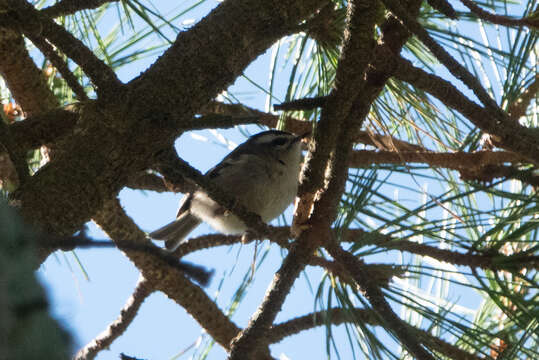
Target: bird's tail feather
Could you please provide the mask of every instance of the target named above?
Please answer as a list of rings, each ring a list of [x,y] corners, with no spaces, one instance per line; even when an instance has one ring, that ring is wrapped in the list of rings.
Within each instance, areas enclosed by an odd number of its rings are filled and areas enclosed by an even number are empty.
[[[150,233],[149,236],[156,240],[165,240],[165,247],[170,251],[174,251],[179,245],[185,237],[201,223],[201,220],[191,214],[187,211],[179,216],[176,220]]]

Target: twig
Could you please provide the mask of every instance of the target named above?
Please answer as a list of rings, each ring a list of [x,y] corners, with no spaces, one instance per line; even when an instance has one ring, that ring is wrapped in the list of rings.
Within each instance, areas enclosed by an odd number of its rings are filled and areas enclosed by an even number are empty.
[[[88,97],[82,86],[75,77],[73,73],[69,70],[68,66],[64,60],[60,57],[49,43],[41,37],[29,34],[30,39],[50,61],[55,68],[59,71],[63,78],[76,95],[80,101],[84,101],[88,100]]]
[[[387,302],[378,284],[374,281],[362,262],[351,254],[345,251],[338,244],[329,244],[325,247],[331,255],[346,268],[363,292],[365,296],[378,316],[383,320],[384,327],[394,333],[413,356],[421,360],[434,360],[433,356],[418,342],[416,337],[408,331],[408,325],[397,316]]]
[[[504,270],[539,269],[539,256],[521,254],[505,255],[501,253],[462,253],[455,251],[446,249],[442,249],[424,244],[421,244],[406,240],[384,240],[382,241],[369,241],[368,243],[389,249],[395,249],[433,258],[440,261],[456,265],[467,266],[471,268],[477,268],[493,270]]]
[[[429,35],[427,31],[418,23],[398,1],[394,0],[381,0],[388,8],[392,12],[402,21],[404,25],[420,39],[436,57],[455,77],[459,79],[472,90],[479,100],[487,107],[501,111],[493,99],[488,94],[475,77],[464,67],[459,63]]]
[[[286,102],[279,104],[274,104],[274,110],[290,111],[293,110],[309,110],[322,107],[326,104],[328,97],[326,96],[318,96],[320,97],[296,99]]]
[[[41,13],[49,17],[54,18],[61,16],[70,15],[82,10],[90,9],[94,9],[99,7],[107,3],[117,2],[120,0],[62,0],[52,5],[41,10]]]
[[[84,347],[75,355],[74,360],[90,360],[95,358],[99,352],[107,348],[120,336],[125,332],[135,318],[142,304],[145,300],[153,291],[152,287],[145,278],[141,276],[132,294],[127,301],[116,320],[111,323],[107,328]]]
[[[489,22],[500,25],[507,26],[518,26],[516,27],[526,26],[537,29],[539,25],[539,23],[528,18],[517,18],[506,16],[498,15],[483,9],[470,0],[459,0],[467,7],[476,15],[480,18]]]
[[[269,342],[273,344],[281,341],[285,338],[299,333],[312,328],[329,324],[336,325],[355,321],[373,325],[379,325],[378,316],[370,309],[356,308],[352,309],[338,308],[333,308],[312,313],[277,324],[271,327],[268,333]]]
[[[203,286],[207,285],[212,277],[213,271],[208,271],[206,268],[183,261],[179,261],[178,257],[174,256],[169,252],[154,245],[150,241],[136,242],[129,238],[117,239],[114,243],[106,240],[97,240],[89,238],[84,235],[77,235],[69,237],[49,237],[44,241],[39,243],[46,243],[48,247],[56,250],[69,251],[78,248],[111,248],[117,246],[123,251],[142,252],[148,255],[158,258],[169,266],[181,271],[187,276]]]

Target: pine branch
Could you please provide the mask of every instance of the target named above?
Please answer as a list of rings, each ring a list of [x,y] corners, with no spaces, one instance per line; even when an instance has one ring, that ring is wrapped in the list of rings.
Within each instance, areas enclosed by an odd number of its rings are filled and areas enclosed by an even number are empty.
[[[110,324],[105,330],[85,346],[77,352],[74,358],[76,360],[90,360],[95,358],[99,352],[107,348],[119,337],[125,332],[135,318],[140,308],[140,307],[147,297],[153,293],[153,289],[146,279],[141,276],[133,292],[122,309],[117,319]]]
[[[511,27],[509,26],[514,26],[518,27],[527,26],[533,29],[537,30],[539,27],[539,21],[528,18],[517,18],[506,16],[498,15],[483,9],[479,6],[475,4],[472,0],[459,0],[467,7],[479,18],[491,23]]]
[[[60,73],[67,84],[72,90],[78,98],[79,101],[86,101],[89,99],[83,87],[78,81],[74,75],[69,69],[67,63],[60,57],[49,43],[41,37],[29,33],[30,39],[43,54],[52,64]]]
[[[271,343],[276,343],[281,341],[285,338],[315,327],[327,325],[339,325],[345,323],[354,323],[359,322],[375,326],[382,326],[380,319],[372,309],[356,308],[351,309],[341,308],[331,308],[292,319],[282,323],[272,326],[268,334]],[[406,323],[409,332],[420,338],[438,353],[445,355],[452,359],[467,360],[478,360],[482,359],[481,357],[471,354],[431,334],[426,331],[415,327]]]
[[[43,14],[49,17],[54,18],[62,16],[71,15],[77,12],[82,10],[86,10],[95,9],[105,4],[110,3],[118,2],[120,0],[61,0],[52,5],[45,8],[40,11]]]
[[[390,61],[395,60],[396,62],[394,72],[395,77],[431,94],[447,106],[456,110],[462,114],[467,118],[475,125],[487,133],[495,135],[499,138],[498,146],[517,153],[525,157],[532,163],[539,164],[539,137],[534,129],[526,128],[516,123],[507,116],[502,116],[498,111],[492,111],[483,108],[471,101],[459,91],[449,82],[435,75],[426,73],[426,72],[412,65],[409,61],[402,58],[393,57]],[[387,56],[390,54],[383,54],[381,53],[377,56]]]
[[[403,152],[387,151],[357,150],[352,153],[349,165],[351,167],[367,167],[373,164],[395,164],[418,163],[425,163],[436,167],[440,167],[457,170],[479,168],[490,165],[499,165],[505,163],[522,163],[527,161],[516,153],[496,151],[458,152],[419,152],[401,151]]]
[[[356,282],[371,305],[376,314],[383,320],[384,327],[395,334],[401,342],[415,358],[422,360],[434,360],[433,356],[418,342],[416,337],[408,331],[408,325],[397,316],[385,299],[381,290],[361,261],[351,254],[343,250],[339,245],[333,244],[327,244],[326,248],[333,258],[344,266]]]
[[[464,67],[459,63],[444,49],[439,45],[407,10],[396,0],[382,0],[389,10],[395,14],[403,23],[405,27],[415,34],[447,69],[457,78],[461,80],[464,84],[472,90],[477,97],[487,108],[491,108],[496,111],[501,111],[493,99],[488,94],[477,79]]]
[[[9,126],[10,134],[18,148],[22,151],[27,151],[38,147],[45,144],[54,142],[71,132],[79,117],[78,110],[74,107],[68,107],[64,109],[56,109],[48,111],[38,115],[33,115],[21,121],[14,122]]]
[[[22,35],[10,29],[4,28],[4,23],[0,21],[1,26],[0,31],[0,72],[12,95],[25,113],[30,116],[35,115],[42,114],[58,106],[58,101],[48,86],[46,79],[42,71],[36,66],[27,49]]]
[[[523,254],[503,255],[505,254],[497,252],[473,253],[461,253],[457,251],[439,248],[406,240],[401,240],[393,238],[387,235],[380,234],[377,236],[371,236],[372,233],[366,233],[362,230],[349,230],[344,236],[345,241],[356,242],[360,242],[365,245],[371,244],[388,249],[393,249],[410,252],[418,255],[427,256],[440,261],[456,265],[467,266],[471,268],[477,268],[493,270],[506,270],[539,269],[539,256]]]
[[[15,29],[19,29],[27,36],[31,39],[42,36],[78,64],[94,84],[97,88],[97,91],[99,95],[109,94],[113,96],[118,96],[120,82],[111,68],[101,60],[97,58],[93,52],[64,28],[39,12],[30,4],[23,0],[8,0],[9,9],[11,12],[0,14],[0,23]]]

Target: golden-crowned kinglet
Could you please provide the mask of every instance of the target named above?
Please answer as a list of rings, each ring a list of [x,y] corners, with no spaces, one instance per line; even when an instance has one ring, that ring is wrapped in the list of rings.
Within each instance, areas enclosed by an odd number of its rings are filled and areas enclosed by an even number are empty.
[[[306,137],[309,133],[298,136],[283,131],[269,130],[252,136],[245,142],[237,147],[205,175],[223,189],[227,191],[249,210],[260,215],[263,221],[268,222],[281,214],[294,199],[298,189],[298,178],[302,159],[301,152],[301,140]],[[171,251],[175,250],[186,236],[203,221],[207,223],[216,230],[224,234],[241,234],[247,229],[244,223],[210,198],[203,190],[198,190],[193,193],[186,194],[182,200],[177,215],[176,220],[150,233],[150,237],[157,240],[165,240],[166,248]]]

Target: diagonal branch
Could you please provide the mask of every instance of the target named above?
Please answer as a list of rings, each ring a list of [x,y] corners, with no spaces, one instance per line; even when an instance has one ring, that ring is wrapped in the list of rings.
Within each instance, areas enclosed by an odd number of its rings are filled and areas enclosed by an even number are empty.
[[[105,4],[110,3],[117,2],[121,0],[62,0],[57,2],[53,5],[47,7],[41,10],[41,13],[49,17],[53,18],[63,16],[70,15],[82,10],[95,9]]]
[[[346,323],[362,322],[371,325],[381,325],[379,318],[374,311],[370,309],[358,308],[347,309],[343,308],[333,308],[309,314],[272,326],[268,334],[271,343],[276,343],[287,337],[298,333],[302,331],[316,327],[330,324],[335,325]],[[424,330],[415,327],[406,323],[409,332],[420,338],[436,351],[452,359],[467,360],[481,360],[481,357],[471,354],[435,336]]]
[[[58,106],[58,101],[49,87],[45,77],[41,70],[36,66],[27,49],[22,35],[15,31],[4,27],[4,23],[0,21],[1,26],[0,29],[0,74],[5,81],[12,95],[25,113],[30,116],[41,114]]]
[[[374,281],[369,272],[365,269],[365,265],[361,261],[351,254],[343,250],[339,245],[333,244],[329,244],[325,247],[331,255],[346,268],[363,292],[365,296],[378,316],[383,320],[384,327],[394,333],[413,356],[421,360],[434,360],[433,356],[416,340],[418,340],[408,329],[408,325],[396,315],[386,300],[378,284]]]
[[[526,111],[532,100],[536,97],[539,92],[539,74],[535,74],[535,78],[531,84],[522,92],[518,98],[511,103],[508,107],[508,111],[509,115],[512,119],[517,120],[526,114]]]
[[[105,330],[84,347],[78,351],[74,358],[76,360],[90,360],[95,358],[99,352],[107,348],[119,337],[125,332],[135,318],[142,304],[148,296],[152,294],[153,290],[151,286],[145,278],[141,276],[133,292],[122,309],[117,319],[110,324]]]
[[[49,60],[52,64],[60,73],[67,84],[72,90],[78,98],[79,101],[84,101],[88,100],[88,97],[82,86],[78,81],[74,75],[69,69],[67,63],[62,59],[48,42],[44,39],[42,37],[31,34],[31,40]]]
[[[389,10],[395,14],[411,32],[412,32],[423,42],[436,57],[456,78],[461,80],[464,84],[470,88],[481,102],[487,107],[494,109],[499,110],[498,106],[481,85],[479,81],[464,67],[453,58],[443,47],[439,45],[407,10],[403,7],[399,1],[395,0],[382,0]]]
[[[98,94],[105,93],[117,95],[120,82],[111,68],[101,60],[97,58],[93,52],[64,28],[42,14],[29,3],[23,0],[9,0],[9,9],[13,11],[0,14],[0,22],[15,29],[19,29],[31,39],[37,37],[42,36],[48,40],[80,66],[97,88]]]
[[[394,76],[399,79],[407,82],[418,88],[427,92],[434,96],[447,106],[456,110],[462,114],[467,118],[475,125],[487,133],[495,135],[499,138],[499,146],[511,151],[515,152],[527,158],[532,163],[539,164],[539,131],[522,126],[506,116],[501,117],[500,113],[496,111],[490,111],[482,107],[471,101],[453,86],[452,84],[438,76],[428,73],[412,65],[409,61],[402,58],[394,57],[391,61],[395,60]]]
[[[516,27],[527,26],[537,30],[539,27],[539,23],[536,19],[535,21],[529,18],[517,18],[506,16],[498,15],[483,9],[479,6],[475,4],[472,0],[460,0],[464,5],[480,18],[489,22],[500,25],[507,26],[518,26]]]

